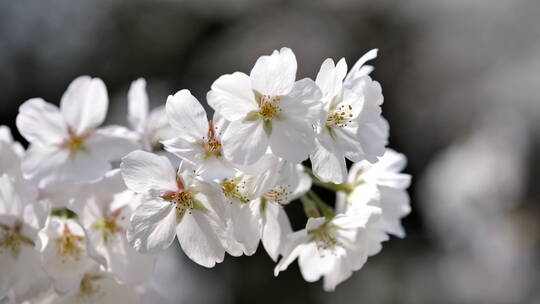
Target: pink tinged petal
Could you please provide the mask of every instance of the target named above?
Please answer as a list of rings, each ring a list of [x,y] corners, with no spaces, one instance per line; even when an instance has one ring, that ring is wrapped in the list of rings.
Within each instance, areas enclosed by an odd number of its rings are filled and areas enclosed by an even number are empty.
[[[278,257],[283,251],[283,247],[285,246],[287,235],[293,232],[291,226],[289,219],[282,206],[272,203],[267,202],[265,208],[263,218],[262,243],[269,256],[276,262]]]
[[[134,151],[123,158],[120,166],[122,175],[127,187],[131,190],[137,193],[147,193],[155,191],[157,196],[169,191],[174,191],[178,189],[176,182],[176,172],[167,158],[163,156],[159,156],[148,152],[140,151]]]
[[[46,102],[40,98],[34,98],[27,101],[20,106],[18,115],[16,119],[16,124],[19,131],[24,138],[31,143],[42,145],[54,145],[59,144],[68,136],[66,124],[63,117],[58,108],[54,105]]]
[[[131,219],[131,224],[127,232],[127,238],[132,247],[137,251],[141,253],[155,253],[166,249],[170,246],[174,239],[176,234],[177,218],[174,205],[159,198],[146,200],[140,204],[135,210]]]
[[[309,241],[307,234],[305,229],[290,234],[287,236],[287,240],[283,252],[283,256],[279,262],[274,269],[274,275],[278,276],[279,272],[286,270],[291,263],[297,258],[308,245]]]
[[[251,82],[254,89],[263,94],[273,96],[280,96],[288,94],[291,90],[294,84],[296,78],[297,64],[294,53],[288,48],[283,48],[279,51],[275,50],[271,55],[259,57],[250,74]]]
[[[237,72],[231,74],[222,75],[212,84],[211,89],[207,95],[208,104],[225,119],[229,121],[232,121],[244,119],[249,112],[257,110],[258,106],[256,102],[253,90],[251,84],[251,80],[249,76],[243,73]]]
[[[149,105],[148,96],[146,90],[146,82],[144,78],[139,78],[131,83],[130,88],[128,92],[128,122],[131,128],[136,131],[140,133],[144,132],[149,110]]]
[[[344,155],[337,149],[328,150],[317,141],[316,142],[316,149],[310,156],[313,171],[316,177],[324,182],[343,183],[347,177],[347,169]]]
[[[191,214],[187,213],[184,216],[177,229],[177,234],[179,242],[185,254],[192,260],[198,264],[208,268],[214,267],[216,263],[221,263],[224,258],[225,249],[222,245],[220,240],[216,234],[216,227],[202,211],[192,210]]]
[[[233,121],[229,126],[222,138],[223,150],[225,158],[236,164],[243,165],[248,165],[254,163],[262,157],[268,148],[268,136],[264,130],[263,125],[260,121]]]
[[[61,112],[69,126],[79,135],[86,131],[94,129],[103,123],[106,116],[108,105],[108,99],[107,90],[102,80],[98,78],[92,78],[88,76],[80,76],[71,82],[61,99],[60,106]]]
[[[335,97],[341,92],[342,88],[343,80],[347,72],[347,65],[343,57],[335,66],[332,59],[327,59],[323,62],[315,80],[317,84],[321,90],[323,94],[323,98],[328,98],[328,100],[324,100],[329,102],[331,98]]]
[[[172,127],[176,129],[176,132],[180,132],[190,136],[196,139],[201,139],[207,135],[208,129],[208,119],[204,109],[196,98],[192,96],[189,90],[182,90],[173,95],[168,97],[166,105],[166,109],[168,120]]]

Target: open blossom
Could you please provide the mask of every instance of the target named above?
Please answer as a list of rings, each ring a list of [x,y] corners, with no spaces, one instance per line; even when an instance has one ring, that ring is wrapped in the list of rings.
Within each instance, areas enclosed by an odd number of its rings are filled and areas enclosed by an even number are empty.
[[[136,147],[131,133],[125,128],[116,126],[98,128],[104,121],[108,105],[108,98],[105,86],[99,78],[91,78],[87,76],[82,76],[75,79],[70,85],[62,97],[59,108],[39,98],[34,98],[27,101],[20,107],[16,122],[19,131],[30,143],[22,164],[22,169],[25,177],[34,180],[42,188],[52,184],[66,182],[77,183],[88,182],[98,178],[111,168],[110,162],[121,157]]]
[[[314,134],[312,126],[320,117],[320,91],[312,80],[306,79],[295,82],[297,66],[296,59],[292,51],[286,47],[267,56],[263,56],[258,59],[249,76],[240,72],[224,75],[217,79],[213,84],[207,97],[209,105],[221,116],[230,123],[223,135],[223,151],[226,158],[237,164],[243,165],[252,164],[262,157],[270,146],[274,154],[291,162],[298,163],[306,159],[308,155],[315,147]]]
[[[380,85],[365,74],[367,70],[358,65],[373,57],[376,53],[368,57],[362,57],[347,77],[347,66],[345,60],[341,59],[336,65],[332,59],[324,60],[316,79],[317,84],[323,93],[324,113],[323,119],[316,125],[317,132],[316,149],[310,156],[314,174],[323,181],[328,182],[341,183],[346,179],[347,173],[345,158],[354,161],[360,161],[365,159],[371,162],[377,161],[377,157],[382,155],[387,142],[388,132],[388,126],[386,121],[381,115],[381,105],[383,101]]]
[[[48,287],[48,279],[42,268],[39,253],[36,246],[38,232],[44,225],[49,209],[47,204],[37,201],[37,189],[28,183],[21,182],[21,180],[4,173],[0,177],[0,263],[1,267],[0,276],[0,298],[6,296],[9,292],[15,299],[23,299],[34,296]],[[2,147],[2,154],[9,152],[9,148]]]
[[[165,150],[174,154],[188,164],[196,169],[197,173],[206,178],[211,179],[219,179],[233,176],[235,172],[233,167],[223,154],[221,139],[224,130],[227,124],[225,120],[220,119],[216,113],[211,121],[208,120],[206,112],[196,98],[191,95],[190,91],[186,90],[182,90],[167,99],[166,107],[168,120],[174,129],[177,137],[163,142]]]
[[[168,121],[167,122],[165,107],[161,106],[149,111],[149,100],[146,88],[146,81],[142,77],[132,82],[128,94],[128,123],[130,127],[137,135],[139,144],[143,150],[150,151],[154,150],[161,145],[161,141],[173,137],[173,133]]]
[[[50,216],[46,226],[39,234],[40,238],[40,246],[42,263],[45,270],[52,280],[55,291],[60,294],[67,294],[76,290],[85,273],[93,268],[97,265],[87,254],[87,242],[86,235],[83,229],[77,221],[56,216]]]
[[[332,291],[339,284],[351,276],[352,272],[358,270],[363,266],[374,247],[379,246],[380,241],[377,236],[373,234],[375,225],[380,215],[380,209],[372,206],[366,206],[354,213],[344,214],[339,214],[330,220],[323,218],[309,218],[305,229],[290,234],[282,258],[276,266],[274,272],[276,276],[283,271],[297,258],[302,275],[306,281],[311,282],[324,278],[323,284],[325,291]]]
[[[204,182],[196,178],[187,170],[180,170],[176,172],[167,158],[142,151],[135,151],[123,158],[121,165],[121,172],[127,187],[134,192],[146,195],[143,201],[135,210],[131,218],[131,223],[127,235],[130,244],[139,252],[156,252],[168,248],[176,236],[185,254],[195,262],[206,267],[212,267],[216,264],[223,261],[225,250],[216,231],[226,231],[219,214],[221,209],[208,185]]]
[[[131,303],[135,304],[142,303],[142,298],[146,290],[139,288],[134,289],[132,286],[119,283],[115,279],[111,274],[100,270],[97,266],[82,275],[82,279],[78,283],[76,287],[68,294],[62,295],[57,294],[53,289],[35,298],[31,299],[30,303],[37,304],[61,304],[66,303],[89,304],[94,304],[98,303],[103,304]]]
[[[233,178],[226,178],[219,181],[219,186],[222,196],[221,201],[225,202],[225,216],[228,220],[229,237],[239,243],[236,248],[242,251],[236,254],[230,251],[230,240],[225,240],[229,243],[228,252],[235,256],[243,253],[249,256],[255,252],[260,240],[272,259],[276,260],[281,252],[282,246],[286,237],[292,230],[288,217],[283,208],[284,205],[297,198],[308,190],[311,185],[311,181],[308,175],[303,172],[303,167],[278,158],[269,152],[253,165],[242,167]]]
[[[351,167],[346,184],[351,190],[348,194],[342,191],[337,193],[336,204],[336,208],[338,212],[348,212],[369,205],[375,206],[381,208],[382,212],[380,225],[384,232],[400,237],[405,237],[405,232],[401,223],[401,219],[410,213],[410,199],[406,189],[410,186],[411,176],[400,172],[406,167],[406,157],[402,154],[398,153],[391,149],[387,149],[384,155],[374,164],[364,161],[355,164]]]
[[[119,281],[132,285],[136,285],[145,281],[153,272],[155,255],[145,255],[138,252],[128,243],[126,233],[129,226],[129,222],[134,206],[133,202],[141,199],[134,193],[127,190],[118,169],[110,171],[101,179],[94,183],[82,186],[77,196],[69,207],[78,214],[78,219],[86,231],[87,243],[87,254],[96,261],[105,267],[103,268],[113,274]]]

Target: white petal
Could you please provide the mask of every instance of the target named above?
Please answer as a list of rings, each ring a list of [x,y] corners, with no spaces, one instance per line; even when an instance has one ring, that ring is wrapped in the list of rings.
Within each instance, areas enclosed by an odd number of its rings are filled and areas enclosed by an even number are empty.
[[[231,207],[231,217],[235,240],[245,245],[246,250],[245,255],[251,255],[256,251],[261,235],[261,222],[257,214],[260,210],[257,210],[259,206],[254,206],[254,204],[246,203],[232,202]]]
[[[263,219],[262,242],[266,251],[273,260],[277,261],[278,256],[283,252],[283,246],[285,246],[287,235],[291,233],[292,229],[287,215],[282,206],[271,203],[266,203]]]
[[[315,135],[310,124],[296,118],[292,119],[284,120],[276,120],[272,122],[272,131],[270,135],[270,147],[275,155],[280,157],[293,163],[299,163],[308,158],[309,154],[315,149]]]
[[[61,112],[69,126],[78,134],[95,128],[102,124],[106,116],[108,105],[108,99],[107,90],[102,80],[98,78],[92,78],[88,76],[80,76],[71,82],[61,99],[60,106]]]
[[[406,191],[383,186],[379,187],[381,194],[380,201],[378,205],[382,210],[382,216],[381,218],[386,232],[401,238],[405,237],[405,231],[401,223],[401,219],[410,213],[411,209],[410,206],[410,199],[408,194]]]
[[[132,129],[138,132],[144,132],[146,122],[148,115],[149,110],[148,109],[149,105],[148,96],[146,90],[146,82],[144,78],[139,78],[131,83],[128,93],[128,115],[127,119],[129,124]]]
[[[261,158],[268,148],[268,139],[261,122],[259,121],[233,121],[229,126],[225,132],[222,139],[223,147],[223,151],[226,158],[236,164],[243,165],[252,164]]]
[[[378,49],[372,49],[361,57],[353,66],[349,72],[345,80],[345,85],[354,85],[357,80],[362,77],[369,74],[373,68],[367,68],[367,66],[364,66],[365,63],[377,57]]]
[[[320,277],[324,275],[330,271],[338,258],[329,253],[329,252],[322,256],[318,249],[316,244],[314,242],[310,242],[308,246],[307,244],[298,259],[298,263],[303,277],[307,282],[314,282],[320,279]]]
[[[324,276],[323,285],[323,289],[326,291],[334,291],[337,285],[348,279],[352,275],[352,271],[345,261],[341,259],[335,261],[332,269]]]
[[[342,183],[347,179],[347,169],[344,155],[338,149],[328,150],[317,141],[316,142],[316,149],[310,156],[313,172],[317,178],[324,182]]]
[[[109,126],[98,129],[87,138],[85,142],[85,147],[89,154],[94,155],[96,159],[100,158],[107,162],[117,161],[130,152],[136,150],[138,146],[136,142],[137,136],[126,128],[119,126]]]
[[[67,127],[63,117],[58,109],[55,105],[46,102],[40,98],[34,98],[27,101],[20,106],[18,115],[16,120],[16,124],[19,131],[24,138],[31,143],[43,145],[54,144],[60,144],[67,136]]]
[[[287,237],[286,245],[284,247],[283,256],[279,262],[274,269],[274,275],[276,276],[282,271],[286,270],[291,263],[302,253],[303,249],[307,246],[308,240],[307,234],[305,229],[289,234]]]
[[[151,276],[153,271],[156,255],[142,254],[136,251],[128,242],[126,237],[123,235],[115,242],[108,243],[108,263],[110,271],[116,275],[122,282],[130,285],[134,285],[142,283]]]
[[[148,152],[140,151],[133,151],[122,159],[121,168],[121,172],[127,187],[131,190],[137,193],[147,193],[151,191],[156,191],[162,194],[167,191],[173,191],[177,190],[176,179],[176,172],[167,158],[163,156],[159,156]]]
[[[251,80],[249,76],[243,73],[236,72],[232,74],[223,75],[216,80],[212,85],[211,90],[207,95],[208,104],[225,119],[231,121],[243,119],[249,112],[257,110],[257,105],[251,85]]]
[[[273,96],[280,96],[288,94],[292,89],[296,77],[297,63],[294,53],[288,48],[283,48],[279,51],[275,50],[271,55],[259,57],[255,65],[251,71],[250,76],[253,88],[263,94]]]
[[[199,140],[206,136],[208,131],[208,119],[204,109],[196,98],[192,96],[189,90],[181,90],[174,95],[168,97],[166,105],[167,117],[172,127],[176,129],[176,132],[181,132]]]
[[[191,214],[186,213],[179,224],[177,230],[178,240],[185,254],[192,260],[198,264],[209,268],[214,267],[215,264],[223,261],[225,251],[214,229],[216,229],[203,212],[196,210],[192,210]]]
[[[324,98],[330,99],[336,96],[340,93],[342,88],[343,80],[347,72],[347,65],[343,57],[336,66],[331,58],[325,60],[322,64],[315,80],[317,84],[321,90]]]
[[[127,232],[127,238],[132,247],[139,252],[144,253],[155,253],[167,249],[174,240],[176,233],[177,222],[175,209],[174,205],[159,198],[154,199],[148,199],[142,202],[133,213],[131,220],[131,224]]]

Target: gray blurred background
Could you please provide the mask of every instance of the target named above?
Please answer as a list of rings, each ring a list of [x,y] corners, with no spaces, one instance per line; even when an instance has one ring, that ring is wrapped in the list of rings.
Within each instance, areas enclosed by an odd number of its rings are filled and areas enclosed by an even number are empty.
[[[404,222],[409,236],[404,239],[390,239],[381,254],[369,259],[365,267],[331,293],[323,293],[321,283],[310,284],[303,281],[296,265],[276,278],[272,277],[273,263],[260,247],[255,257],[227,258],[212,271],[200,267],[185,258],[176,247],[161,256],[154,282],[162,297],[151,302],[159,303],[540,303],[540,207],[540,17],[540,2],[535,0],[369,1],[341,0],[259,1],[237,0],[103,0],[85,1],[63,0],[0,0],[0,122],[13,128],[18,106],[28,98],[40,96],[56,104],[70,81],[78,75],[86,74],[102,78],[107,85],[111,101],[108,120],[112,123],[125,123],[126,97],[130,82],[139,77],[147,78],[149,93],[154,106],[164,103],[168,95],[186,87],[202,101],[211,84],[219,75],[236,71],[248,72],[258,57],[283,46],[292,47],[299,62],[298,78],[314,77],[324,59],[345,57],[350,66],[369,49],[380,48],[373,75],[382,84],[385,97],[383,112],[391,124],[390,146],[410,157],[407,172],[413,175],[411,193],[413,212]],[[301,206],[293,203],[288,208],[294,228],[299,229],[305,224]]]

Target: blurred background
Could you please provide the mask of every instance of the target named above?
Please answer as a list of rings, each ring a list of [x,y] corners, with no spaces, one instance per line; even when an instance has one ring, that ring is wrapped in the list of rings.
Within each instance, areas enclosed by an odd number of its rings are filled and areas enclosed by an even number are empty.
[[[153,283],[162,295],[155,303],[540,303],[540,93],[540,2],[535,0],[373,1],[338,0],[260,1],[236,0],[104,0],[84,1],[62,0],[0,0],[0,124],[10,126],[15,133],[15,119],[19,105],[30,97],[40,97],[57,104],[70,81],[79,75],[86,74],[102,78],[107,85],[111,101],[108,121],[125,124],[127,90],[131,81],[139,77],[146,77],[151,101],[154,106],[164,103],[168,95],[186,87],[202,101],[211,84],[219,75],[236,71],[248,72],[258,57],[283,46],[291,47],[299,60],[298,78],[315,77],[323,59],[345,57],[350,66],[363,54],[373,48],[380,48],[372,76],[382,84],[385,97],[383,113],[391,125],[390,146],[408,156],[409,162],[406,172],[412,174],[414,182],[410,190],[413,212],[404,222],[408,234],[405,239],[391,239],[380,254],[370,258],[364,268],[338,287],[334,293],[324,293],[320,282],[312,284],[303,281],[296,264],[277,278],[272,277],[273,263],[261,247],[254,257],[233,258],[227,255],[225,262],[208,271],[185,258],[178,248],[172,248],[160,258]],[[300,204],[292,203],[287,209],[294,227],[299,230],[305,223]]]

